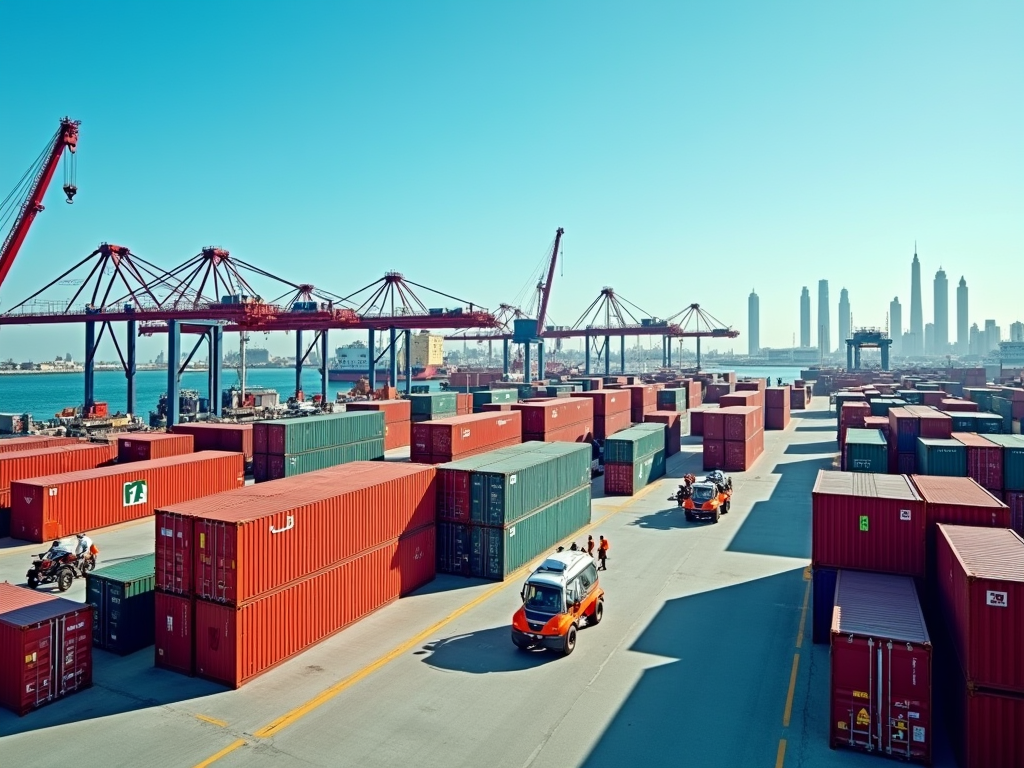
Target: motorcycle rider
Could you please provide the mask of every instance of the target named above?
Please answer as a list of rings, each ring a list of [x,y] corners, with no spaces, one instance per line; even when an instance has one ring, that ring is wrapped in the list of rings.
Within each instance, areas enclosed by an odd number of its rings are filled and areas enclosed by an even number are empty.
[[[75,555],[80,567],[83,576],[86,571],[86,562],[95,557],[92,550],[93,548],[93,543],[90,537],[82,532],[76,535],[78,540],[75,551]]]
[[[51,560],[58,560],[71,553],[71,549],[59,539],[55,539],[52,543],[50,548],[42,555],[42,559]]]

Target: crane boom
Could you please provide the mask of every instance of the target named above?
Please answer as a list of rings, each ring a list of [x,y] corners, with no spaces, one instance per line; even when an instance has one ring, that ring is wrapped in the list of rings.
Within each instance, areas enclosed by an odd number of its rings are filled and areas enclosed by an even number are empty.
[[[543,335],[545,321],[553,280],[555,273],[556,262],[562,236],[564,231],[560,226],[557,230],[548,270],[547,278],[543,288],[543,293],[537,319],[537,333],[538,337]]]
[[[45,159],[34,176],[25,200],[11,229],[0,248],[0,287],[5,280],[37,214],[44,209],[42,202],[56,169],[58,163],[66,150],[73,155],[76,151],[80,121],[74,121],[64,116],[45,153]],[[64,186],[67,202],[71,203],[77,190],[71,179]]]

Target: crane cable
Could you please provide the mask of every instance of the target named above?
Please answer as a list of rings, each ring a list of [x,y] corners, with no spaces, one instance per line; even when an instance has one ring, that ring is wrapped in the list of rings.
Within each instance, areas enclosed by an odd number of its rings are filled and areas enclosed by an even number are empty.
[[[0,228],[5,228],[12,218],[20,212],[26,201],[25,197],[33,182],[40,172],[50,149],[53,139],[51,140],[36,159],[29,167],[10,193],[0,203]]]

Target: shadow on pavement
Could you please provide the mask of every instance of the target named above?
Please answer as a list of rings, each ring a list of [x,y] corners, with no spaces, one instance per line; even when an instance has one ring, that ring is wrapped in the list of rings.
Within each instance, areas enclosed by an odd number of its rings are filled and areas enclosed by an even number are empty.
[[[783,453],[786,455],[816,455],[834,453],[839,450],[837,442],[833,440],[810,443],[796,443],[788,445]]]
[[[806,426],[800,425],[796,426],[796,430],[803,433],[810,432],[829,432],[835,434],[837,429],[835,424],[826,424],[824,425]]]
[[[782,711],[785,702],[804,589],[801,568],[765,578],[668,601],[629,650],[677,660],[662,665],[652,660],[583,763],[588,768],[635,766],[750,766],[775,764]]]
[[[444,638],[424,646],[417,654],[421,655],[423,663],[441,669],[479,674],[522,671],[535,668],[564,657],[559,652],[538,650],[524,651],[517,648],[512,644],[509,624],[476,632]],[[579,641],[583,641],[586,634],[585,628],[579,635]]]

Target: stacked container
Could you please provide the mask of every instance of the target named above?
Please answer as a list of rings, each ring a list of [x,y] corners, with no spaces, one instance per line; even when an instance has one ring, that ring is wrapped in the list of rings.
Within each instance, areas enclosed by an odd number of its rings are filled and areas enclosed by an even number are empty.
[[[289,477],[351,462],[383,459],[385,414],[381,412],[354,412],[262,421],[254,424],[253,436],[254,450],[253,472],[256,483]]]
[[[659,390],[656,395],[657,401],[656,403],[658,411],[673,411],[682,412],[688,410],[690,393],[688,388],[667,388]]]
[[[590,521],[591,486],[590,481],[591,451],[588,445],[561,442],[549,443],[530,442],[438,467],[437,569],[441,572],[502,581],[534,558],[577,531]]]
[[[734,384],[728,383],[708,383],[705,390],[704,402],[717,404],[722,396],[727,395],[736,390]]]
[[[236,687],[384,605],[430,581],[434,576],[435,469],[418,465],[375,462],[356,462],[264,485],[257,485],[160,510],[157,519],[156,570],[157,574],[156,665],[199,675]],[[265,632],[265,627],[287,627],[287,631]]]
[[[604,448],[605,491],[606,495],[633,495],[651,482],[663,476],[665,471],[665,454],[666,429],[663,423],[639,424],[606,440]]]
[[[694,436],[704,436],[704,421],[705,414],[710,411],[716,411],[719,409],[717,405],[710,404],[695,406],[689,410],[690,426],[690,434]]]
[[[791,391],[790,396],[790,400],[791,410],[805,410],[809,402],[808,392],[810,387],[800,387],[794,386]]]
[[[687,413],[673,410],[657,410],[645,414],[644,423],[664,424],[665,428],[665,457],[667,458],[681,451],[681,438],[687,426]]]
[[[94,607],[93,630],[93,646],[121,655],[126,655],[154,644],[155,596],[155,553],[120,562],[91,572],[86,575],[86,600]]]
[[[473,412],[477,413],[482,412],[482,406],[492,404],[511,404],[517,402],[519,398],[517,390],[511,389],[491,389],[472,393]]]
[[[445,463],[492,450],[517,444],[522,441],[522,415],[517,411],[503,412],[485,412],[423,422],[413,423],[410,456],[413,462],[432,464]]]
[[[411,419],[413,423],[424,421],[447,418],[458,415],[458,398],[456,392],[431,392],[433,393],[412,394],[409,398],[411,405]]]
[[[928,561],[934,564],[936,534],[935,529],[938,523],[981,527],[1010,528],[1010,508],[970,478],[913,475],[910,479],[926,503]]]
[[[137,519],[153,514],[156,508],[244,486],[243,458],[241,454],[210,451],[68,473],[38,477],[17,481],[12,486],[11,530],[15,537],[36,542],[43,542]]]
[[[1003,447],[980,435],[968,433],[953,433],[952,438],[964,446],[966,455],[966,474],[984,488],[992,492],[999,493],[1003,492]]]
[[[3,582],[0,586],[0,704],[21,716],[44,705],[92,685],[92,609],[88,606]]]
[[[589,442],[593,439],[594,425],[593,409],[594,401],[589,398],[576,398],[566,397],[535,403],[519,403],[512,405],[511,409],[520,411],[522,419],[522,438],[524,442],[532,441],[549,442]]]
[[[854,428],[847,431],[841,458],[841,468],[848,472],[864,472],[885,474],[888,470],[888,447],[885,437],[879,429],[860,429]]]
[[[631,399],[631,419],[633,423],[643,423],[645,414],[658,409],[658,393],[662,389],[662,385],[646,384],[625,385],[623,388],[629,395]]]
[[[140,433],[118,436],[117,441],[117,459],[120,464],[138,461],[145,461],[192,453],[194,449],[194,440],[192,436],[187,434],[154,433]]]
[[[384,450],[389,451],[397,448],[410,446],[411,440],[411,403],[408,399],[396,400],[355,402],[346,405],[346,411],[354,412],[365,411],[380,411],[384,413]]]
[[[916,471],[917,457],[917,440],[920,436],[920,419],[906,408],[890,408],[889,413],[889,469],[890,473],[911,474]]]
[[[703,466],[705,470],[722,469],[729,471],[747,471],[764,451],[764,439],[763,408],[754,406],[722,408],[706,411],[704,417]]]
[[[791,408],[792,398],[791,389],[788,385],[781,387],[769,387],[764,391],[765,403],[765,430],[785,430],[791,421]]]
[[[193,446],[195,451],[203,451],[212,450],[242,453],[246,462],[252,462],[254,453],[253,448],[253,424],[213,423],[188,423],[174,425],[171,431],[175,434],[191,435],[193,439]]]
[[[593,400],[594,430],[595,439],[602,440],[631,426],[631,393],[618,390],[594,390],[572,393],[573,398],[587,398]]]
[[[1024,655],[1020,654],[1024,641],[1024,540],[1013,531],[939,524],[937,536],[937,573],[939,600],[954,652],[946,667],[950,679],[953,741],[963,768],[987,768],[991,766],[1024,767]]]
[[[765,395],[764,391],[756,389],[747,389],[738,391],[720,396],[718,405],[722,408],[733,407],[754,406],[763,408],[765,403]]]
[[[920,437],[917,442],[917,472],[923,475],[934,475],[954,477],[967,477],[967,451],[963,443],[953,439],[941,439]]]
[[[31,435],[0,439],[0,454],[19,451],[41,449],[73,444],[77,444],[81,442],[76,438],[41,436]]]

